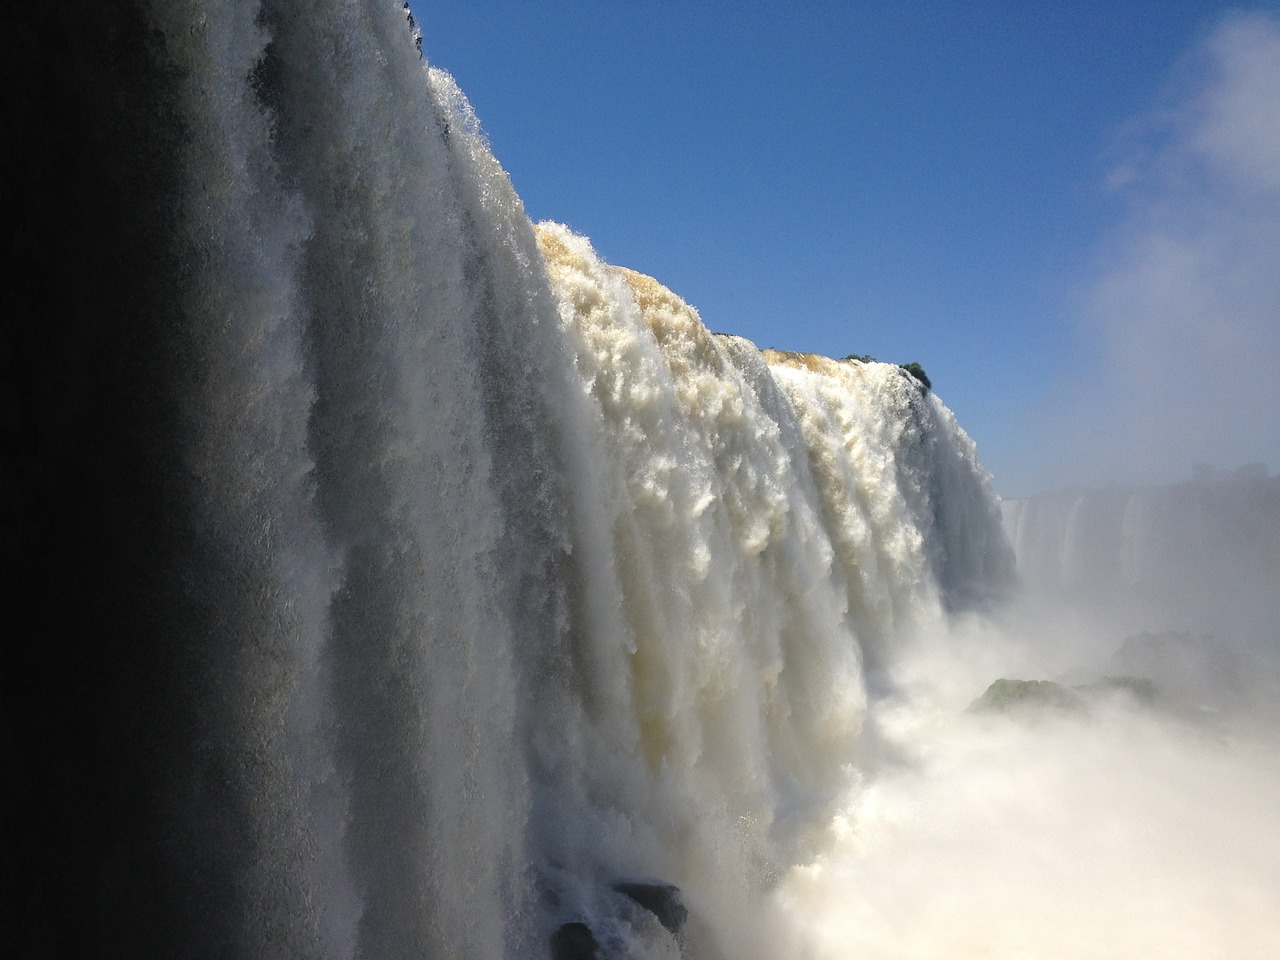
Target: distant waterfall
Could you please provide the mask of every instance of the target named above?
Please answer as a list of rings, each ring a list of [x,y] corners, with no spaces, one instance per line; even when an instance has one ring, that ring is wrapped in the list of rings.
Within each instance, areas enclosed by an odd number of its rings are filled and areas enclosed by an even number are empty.
[[[1006,531],[1016,553],[1019,574],[1032,598],[1070,605],[1103,618],[1118,634],[1143,630],[1187,630],[1215,634],[1220,640],[1275,641],[1275,624],[1280,617],[1280,478],[1269,476],[1261,465],[1202,477],[1192,482],[1160,487],[1068,491],[1002,503]]]
[[[601,263],[586,240],[555,224],[532,226],[453,80],[422,62],[398,3],[115,3],[75,21],[60,11],[20,32],[17,46],[57,99],[57,113],[23,86],[7,94],[31,151],[6,171],[34,192],[14,261],[12,367],[15,531],[8,544],[20,565],[9,636],[19,639],[5,679],[19,811],[10,868],[24,893],[15,937],[30,952],[58,942],[91,955],[247,957],[541,957],[562,925],[582,922],[608,956],[773,957],[786,934],[764,904],[781,871],[813,854],[836,801],[862,776],[866,706],[896,645],[1005,588],[1013,560],[975,447],[943,404],[896,366],[760,351],[743,339],[709,333],[694,310],[649,277]],[[672,883],[689,913],[680,930],[622,884]],[[62,61],[84,84],[49,70]]]

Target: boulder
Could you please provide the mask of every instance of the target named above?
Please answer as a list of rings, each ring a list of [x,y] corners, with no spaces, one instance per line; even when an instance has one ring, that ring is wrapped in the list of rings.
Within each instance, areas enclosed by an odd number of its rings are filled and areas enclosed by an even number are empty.
[[[549,950],[551,960],[597,960],[600,956],[600,946],[588,925],[582,922],[567,922],[555,930],[549,938]]]
[[[1074,709],[1081,706],[1081,697],[1071,689],[1052,681],[1032,680],[1019,680],[1002,678],[993,682],[982,695],[970,705],[969,712],[1007,712],[1013,710],[1040,709]]]
[[[613,884],[612,890],[621,893],[655,916],[662,926],[674,935],[679,935],[688,918],[688,911],[683,903],[679,889],[674,885],[658,882],[624,881]]]

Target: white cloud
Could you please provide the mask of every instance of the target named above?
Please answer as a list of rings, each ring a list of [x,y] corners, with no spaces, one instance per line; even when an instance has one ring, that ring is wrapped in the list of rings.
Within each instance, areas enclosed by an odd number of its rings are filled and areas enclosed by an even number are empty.
[[[1280,188],[1280,24],[1264,15],[1237,16],[1227,20],[1206,45],[1213,62],[1211,83],[1195,106],[1197,122],[1190,146],[1246,192],[1270,193],[1273,203]]]
[[[1064,481],[1186,479],[1192,463],[1207,462],[1223,468],[1258,460],[1279,468],[1280,450],[1280,21],[1256,14],[1228,16],[1185,62],[1180,94],[1172,105],[1131,125],[1126,159],[1109,173],[1106,183],[1125,203],[1125,212],[1082,302],[1085,322],[1101,354],[1095,369],[1071,388],[1058,414],[1061,428],[1050,431],[1063,445],[1058,467]]]

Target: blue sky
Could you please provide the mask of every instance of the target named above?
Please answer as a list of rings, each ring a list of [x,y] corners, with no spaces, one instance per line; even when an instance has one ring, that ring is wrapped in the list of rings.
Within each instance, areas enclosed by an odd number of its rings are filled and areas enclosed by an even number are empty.
[[[1280,1],[1237,7],[1201,2],[945,3],[569,2],[541,4],[412,0],[428,60],[456,76],[533,220],[555,219],[590,237],[602,258],[655,276],[698,309],[708,327],[779,348],[920,362],[976,442],[1001,494],[1018,495],[1070,484],[1183,480],[1198,460],[1226,469],[1251,460],[1280,465],[1280,337],[1280,125]]]

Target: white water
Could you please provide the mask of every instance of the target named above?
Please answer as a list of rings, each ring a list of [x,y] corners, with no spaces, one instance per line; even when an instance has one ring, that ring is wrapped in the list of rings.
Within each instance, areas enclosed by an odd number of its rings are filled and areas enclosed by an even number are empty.
[[[709,334],[692,310],[649,278],[601,265],[585,241],[554,225],[541,225],[539,237],[581,381],[585,440],[595,444],[594,467],[568,481],[583,528],[573,539],[583,565],[572,588],[584,594],[580,644],[587,743],[603,751],[563,770],[572,780],[587,775],[567,809],[579,816],[603,795],[628,815],[626,837],[606,823],[579,856],[605,857],[608,870],[663,876],[689,892],[732,954],[759,950],[759,933],[745,924],[774,875],[811,851],[836,799],[853,785],[867,749],[860,734],[867,708],[861,657],[915,630],[939,626],[944,615],[921,529],[942,513],[925,485],[955,460],[974,469],[947,507],[992,540],[987,561],[993,581],[1006,571],[985,479],[971,459],[972,446],[902,372],[887,365],[857,366],[804,358],[809,367],[772,366],[746,341]],[[924,444],[931,415],[952,432],[941,456]],[[935,563],[959,568],[974,558],[936,552]],[[597,869],[587,861],[572,868],[578,877]]]
[[[181,130],[175,234],[177,322],[162,347],[179,424],[180,603],[173,706],[197,742],[175,759],[156,760],[161,849],[184,884],[162,925],[194,956],[547,957],[549,936],[564,922],[587,922],[607,957],[755,958],[1063,955],[1062,924],[1094,907],[1087,873],[1054,874],[1036,897],[1033,870],[986,882],[992,905],[965,905],[964,894],[988,869],[1002,829],[1050,859],[1075,843],[1063,823],[1071,810],[1132,812],[1131,796],[1039,806],[1034,798],[1078,783],[1076,730],[1055,727],[1049,740],[962,718],[963,707],[1019,656],[989,638],[968,610],[998,598],[1011,582],[1013,557],[975,448],[940,401],[896,366],[760,351],[743,339],[709,333],[693,310],[650,278],[601,263],[586,240],[553,223],[533,227],[451,78],[421,61],[397,3],[183,2],[146,4]],[[690,913],[679,939],[613,885],[631,879],[676,884]],[[1250,824],[1267,777],[1226,762],[1222,779],[1242,786]],[[1110,944],[1170,957],[1141,926],[1110,928]],[[1232,913],[1199,898],[1202,915],[1263,925],[1254,899]],[[1206,767],[1194,749],[1169,763],[1190,782]],[[1130,753],[1102,751],[1098,778],[1129,768]],[[1124,857],[1104,864],[1125,883],[1148,877]],[[1025,894],[1012,924],[1000,899]],[[1166,774],[1156,763],[1137,795]],[[1214,841],[1236,856],[1236,836]]]
[[[180,244],[185,262],[182,408],[198,538],[216,554],[191,556],[189,576],[215,611],[218,653],[208,661],[206,736],[218,743],[251,836],[249,861],[227,867],[238,915],[211,917],[209,931],[241,954],[537,956],[558,923],[584,919],[601,942],[656,956],[673,947],[669,935],[610,886],[621,879],[655,879],[679,885],[693,915],[688,934],[708,954],[773,956],[788,937],[764,896],[781,872],[813,855],[833,808],[867,766],[865,658],[881,665],[909,634],[942,628],[947,603],[1002,584],[1009,564],[986,479],[949,412],[894,366],[775,357],[773,367],[748,342],[710,335],[692,310],[650,279],[602,265],[585,241],[552,224],[534,231],[452,80],[421,62],[395,5],[270,3],[153,6],[187,128]],[[177,815],[218,824],[217,808]]]

